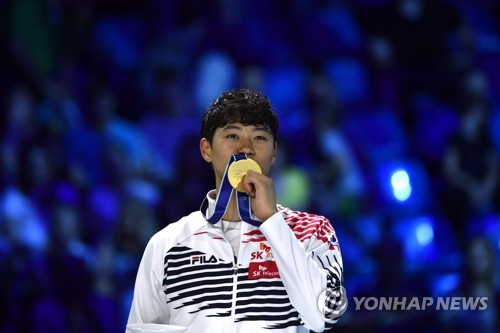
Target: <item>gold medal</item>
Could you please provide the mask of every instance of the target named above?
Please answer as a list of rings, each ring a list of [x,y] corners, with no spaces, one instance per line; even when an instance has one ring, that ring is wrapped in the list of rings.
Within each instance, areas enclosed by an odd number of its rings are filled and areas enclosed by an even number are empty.
[[[233,188],[241,192],[246,192],[243,185],[245,176],[249,170],[253,170],[259,173],[262,173],[260,166],[252,159],[242,159],[232,163],[229,167],[227,173],[229,182]]]

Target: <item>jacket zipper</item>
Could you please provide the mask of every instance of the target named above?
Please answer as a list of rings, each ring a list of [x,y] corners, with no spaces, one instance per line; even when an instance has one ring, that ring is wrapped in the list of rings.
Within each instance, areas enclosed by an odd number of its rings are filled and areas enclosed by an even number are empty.
[[[232,307],[231,311],[232,323],[232,332],[235,333],[237,332],[236,324],[235,319],[236,321],[236,308],[237,294],[238,274],[239,270],[238,265],[238,260],[241,256],[242,243],[241,242],[243,233],[244,225],[241,225],[240,232],[240,245],[238,249],[238,253],[237,254],[233,253],[233,286]],[[242,223],[244,222],[239,222]]]
[[[236,332],[235,316],[236,304],[237,289],[238,273],[237,259],[234,255],[233,258],[233,264],[234,262],[233,269],[233,283],[232,296],[231,317],[231,325],[232,327],[231,332]]]
[[[238,264],[238,258],[241,258],[242,242],[243,235],[244,233],[244,229],[245,225],[243,224],[240,229],[240,245],[238,249],[238,254],[236,255],[233,250],[233,285],[232,306],[231,310],[232,326],[232,332],[235,333],[237,332],[236,324],[235,319],[236,321],[236,316],[235,311],[236,313],[237,292],[238,276],[239,271]],[[244,222],[239,222],[242,223]],[[231,248],[232,250],[232,245]]]
[[[237,289],[238,275],[239,270],[238,267],[238,258],[240,256],[242,246],[241,241],[242,236],[244,232],[243,229],[244,225],[242,225],[240,232],[240,247],[238,253],[238,257],[236,256],[229,241],[226,238],[223,231],[221,233],[222,237],[229,246],[233,255],[233,268],[232,266],[233,280],[232,296],[231,317],[230,328],[229,332],[236,333],[236,325],[235,321],[236,317],[235,313],[236,311]]]

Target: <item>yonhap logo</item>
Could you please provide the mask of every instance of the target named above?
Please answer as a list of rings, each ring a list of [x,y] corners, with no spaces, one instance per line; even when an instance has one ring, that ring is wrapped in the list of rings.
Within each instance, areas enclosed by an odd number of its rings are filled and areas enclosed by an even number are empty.
[[[345,313],[348,307],[348,300],[345,288],[341,286],[342,287],[327,291],[325,302],[326,308],[332,309],[328,316],[337,317]]]
[[[436,297],[438,298],[429,297],[353,297],[355,305],[355,310],[365,310],[372,311],[376,310],[395,311],[428,310],[426,309],[445,310],[466,310],[470,311],[485,310],[488,308],[488,297],[460,297]]]

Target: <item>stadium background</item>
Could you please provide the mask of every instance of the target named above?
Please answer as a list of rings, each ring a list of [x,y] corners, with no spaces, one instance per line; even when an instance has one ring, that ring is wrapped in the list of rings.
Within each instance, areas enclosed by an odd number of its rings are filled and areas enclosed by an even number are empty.
[[[280,116],[279,156],[273,174],[280,203],[328,216],[337,232],[343,252],[346,286],[350,299],[355,296],[397,297],[489,296],[487,311],[355,311],[352,304],[334,332],[499,332],[499,291],[500,213],[498,187],[500,140],[500,2],[492,0],[378,0],[266,1],[190,0],[166,1],[0,0],[0,101],[1,105],[0,170],[0,332],[122,332],[126,321],[137,266],[148,238],[156,231],[198,207],[207,190],[213,187],[210,168],[198,154],[200,116],[210,101],[224,90],[246,86],[267,94]],[[465,167],[459,174],[450,167],[453,153],[463,156]],[[481,179],[484,186],[470,186],[469,178]],[[470,193],[456,190],[463,185]]]

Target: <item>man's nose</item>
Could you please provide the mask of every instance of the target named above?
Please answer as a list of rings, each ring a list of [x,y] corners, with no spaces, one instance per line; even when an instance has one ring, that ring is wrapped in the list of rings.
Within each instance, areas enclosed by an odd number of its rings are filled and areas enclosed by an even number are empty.
[[[255,153],[253,145],[253,141],[249,139],[250,140],[245,140],[243,141],[241,146],[239,149],[239,153],[243,153],[247,155],[252,155]]]

